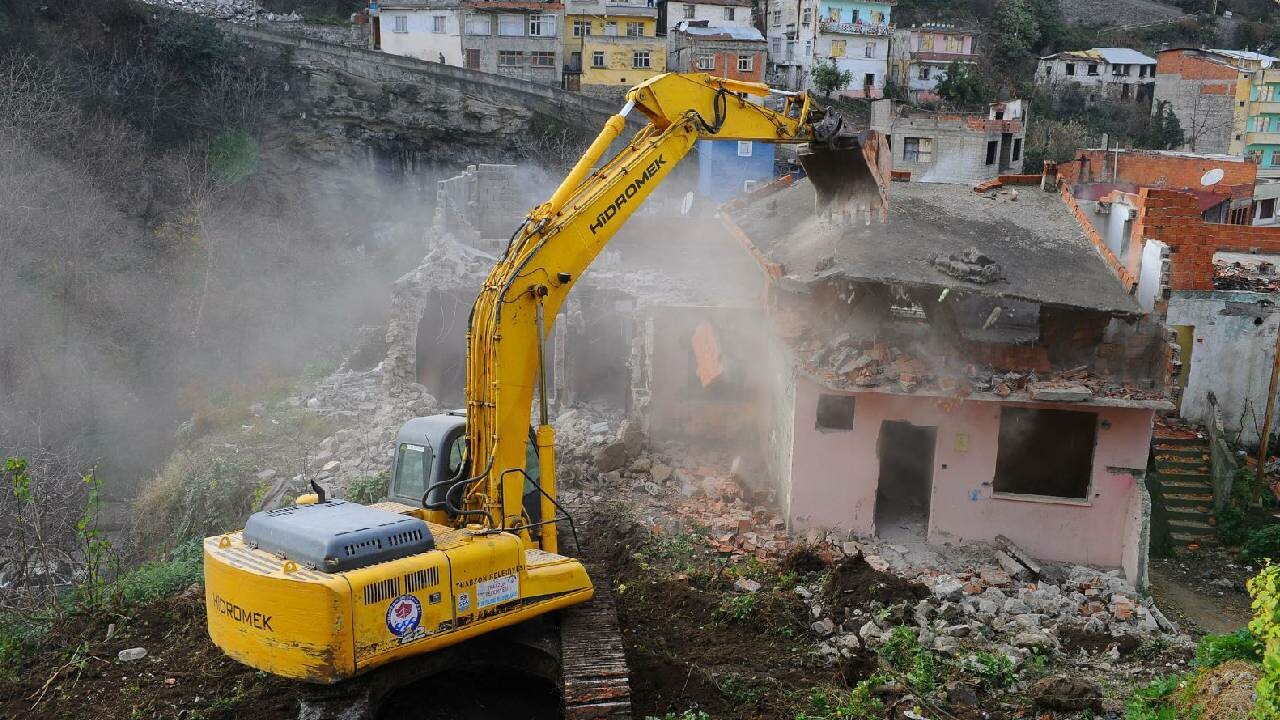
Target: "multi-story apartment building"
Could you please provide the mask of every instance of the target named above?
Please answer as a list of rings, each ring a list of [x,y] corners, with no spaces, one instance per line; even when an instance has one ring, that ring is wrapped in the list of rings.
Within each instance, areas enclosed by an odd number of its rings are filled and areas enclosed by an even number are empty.
[[[977,61],[976,35],[973,31],[942,24],[926,24],[921,26],[895,30],[890,48],[889,79],[907,93],[907,99],[916,103],[939,100],[935,88],[951,62],[971,64]]]
[[[566,88],[612,99],[621,98],[630,87],[648,78],[666,71],[666,42],[657,32],[658,8],[653,0],[567,0],[565,16],[563,83]]]
[[[564,21],[563,4],[555,1],[525,0],[391,0],[381,4],[378,35],[382,51],[444,63],[539,83],[553,85],[559,83],[562,45],[560,36]]]
[[[890,17],[895,0],[872,2],[860,0],[799,0],[795,5],[786,3],[771,4],[766,22],[770,61],[769,82],[791,89],[807,89],[812,87],[812,71],[816,62],[828,62],[851,74],[851,82],[839,93],[855,97],[881,97],[886,80],[890,41],[894,29]]]
[[[1272,84],[1280,84],[1280,74],[1270,70],[1280,59],[1248,51],[1213,49],[1174,48],[1158,52],[1154,98],[1155,104],[1166,103],[1178,118],[1184,137],[1183,150],[1241,156],[1248,152],[1258,157],[1262,177],[1273,177],[1280,172],[1280,121],[1273,121],[1280,113],[1280,103],[1274,102],[1275,94]]]
[[[1157,60],[1135,50],[1124,48],[1093,48],[1085,50],[1058,53],[1040,58],[1034,80],[1038,86],[1050,88],[1076,86],[1085,92],[1087,103],[1123,101],[1150,102],[1155,85]]]

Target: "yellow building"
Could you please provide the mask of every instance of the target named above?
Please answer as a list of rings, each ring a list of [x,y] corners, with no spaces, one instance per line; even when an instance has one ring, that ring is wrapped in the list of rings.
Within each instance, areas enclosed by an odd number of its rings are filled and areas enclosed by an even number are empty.
[[[657,35],[657,6],[649,0],[568,0],[565,4],[564,59],[564,87],[603,97],[619,98],[632,86],[648,78],[666,71],[666,42]]]

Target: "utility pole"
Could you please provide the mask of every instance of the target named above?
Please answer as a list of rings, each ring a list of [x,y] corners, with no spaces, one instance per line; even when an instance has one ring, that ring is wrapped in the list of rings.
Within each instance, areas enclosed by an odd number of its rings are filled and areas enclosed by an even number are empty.
[[[1278,380],[1280,380],[1280,324],[1277,324],[1275,353],[1269,383],[1263,431],[1259,441],[1259,447],[1257,460],[1256,481],[1252,501],[1253,506],[1261,505],[1261,492],[1265,476],[1265,464],[1268,453],[1269,441],[1274,420],[1275,402]]]

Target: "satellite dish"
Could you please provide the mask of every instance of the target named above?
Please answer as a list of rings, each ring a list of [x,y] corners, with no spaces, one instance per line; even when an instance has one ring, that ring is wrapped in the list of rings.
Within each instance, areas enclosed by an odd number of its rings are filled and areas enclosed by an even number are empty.
[[[681,208],[681,216],[687,216],[691,210],[694,198],[694,195],[691,191],[686,193],[682,201]]]
[[[1215,168],[1206,172],[1202,177],[1200,182],[1202,186],[1211,186],[1216,184],[1222,180],[1225,174],[1222,168]]]

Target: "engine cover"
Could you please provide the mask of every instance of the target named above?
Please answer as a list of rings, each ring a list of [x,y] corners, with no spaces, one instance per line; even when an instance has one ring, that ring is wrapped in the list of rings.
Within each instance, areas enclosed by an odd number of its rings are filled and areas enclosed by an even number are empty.
[[[250,546],[281,555],[302,565],[329,573],[345,571],[428,551],[435,547],[434,539],[428,526],[423,520],[340,500],[332,500],[323,503],[291,506],[256,513],[248,519],[243,532],[244,542]]]

